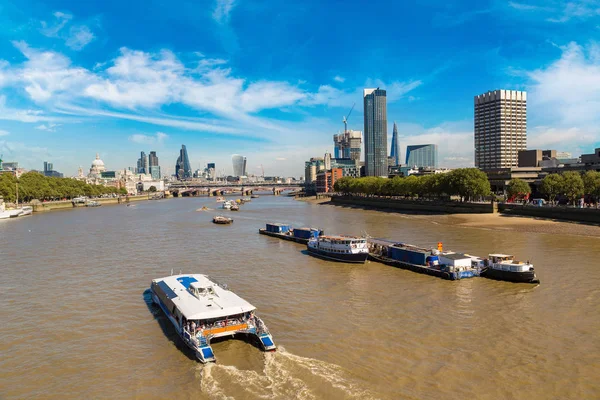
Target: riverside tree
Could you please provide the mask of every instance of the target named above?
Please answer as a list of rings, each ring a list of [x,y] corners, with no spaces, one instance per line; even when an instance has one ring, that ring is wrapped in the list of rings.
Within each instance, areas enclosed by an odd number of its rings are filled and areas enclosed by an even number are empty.
[[[564,179],[562,175],[556,174],[549,174],[542,179],[540,191],[550,198],[549,199],[553,205],[557,196],[563,194],[564,190]]]
[[[576,200],[580,198],[584,195],[584,184],[581,175],[577,172],[569,171],[562,174],[563,180],[563,193],[569,200],[571,202],[575,205]]]
[[[596,201],[600,200],[600,172],[596,171],[587,171],[582,178],[584,185],[584,190],[587,195],[593,196]]]
[[[8,202],[12,202],[16,201],[16,183],[19,183],[19,201],[28,202],[35,199],[42,200],[49,200],[70,199],[84,195],[90,197],[113,193],[126,193],[126,189],[120,189],[98,185],[90,185],[82,181],[68,178],[47,177],[37,172],[30,171],[24,174],[17,180],[12,174],[0,174],[0,194]]]
[[[486,174],[475,168],[465,168],[452,171],[448,173],[419,176],[398,177],[390,178],[370,177],[356,178],[344,177],[336,181],[334,185],[334,190],[344,195],[354,194],[372,196],[400,197],[411,198],[417,197],[424,198],[446,197],[450,195],[459,195],[463,199],[474,199],[478,197],[486,196],[491,193],[489,181]]]
[[[515,178],[508,183],[507,189],[507,193],[509,197],[514,198],[521,198],[525,197],[531,193],[531,189],[528,183],[521,179]]]

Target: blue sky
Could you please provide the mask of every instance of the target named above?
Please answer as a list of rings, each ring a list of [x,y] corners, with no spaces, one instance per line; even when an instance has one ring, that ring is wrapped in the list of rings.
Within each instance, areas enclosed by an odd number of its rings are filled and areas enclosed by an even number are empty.
[[[600,146],[600,0],[547,1],[542,0],[457,2],[424,0],[415,5],[395,1],[229,0],[190,1],[162,0],[50,1],[0,0],[0,151],[7,161],[17,160],[26,168],[41,169],[43,160],[52,161],[56,169],[72,176],[80,165],[87,169],[98,151],[110,170],[134,165],[140,151],[157,150],[162,168],[172,174],[180,145],[186,144],[194,168],[216,161],[218,170],[230,174],[232,153],[247,155],[249,171],[258,173],[263,164],[267,175],[302,175],[304,160],[332,150],[332,135],[343,129],[342,118],[356,102],[348,127],[363,131],[362,88],[379,86],[388,90],[388,132],[394,120],[398,123],[403,154],[407,144],[438,143],[441,166],[455,167],[473,165],[473,96],[497,88],[528,91],[528,148],[553,148],[579,155]]]

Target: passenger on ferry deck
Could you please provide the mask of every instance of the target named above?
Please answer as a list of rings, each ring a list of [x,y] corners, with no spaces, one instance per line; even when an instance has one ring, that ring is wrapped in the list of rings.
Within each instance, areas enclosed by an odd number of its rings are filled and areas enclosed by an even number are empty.
[[[191,324],[191,329],[192,333],[195,333],[196,329],[196,324],[193,320]]]

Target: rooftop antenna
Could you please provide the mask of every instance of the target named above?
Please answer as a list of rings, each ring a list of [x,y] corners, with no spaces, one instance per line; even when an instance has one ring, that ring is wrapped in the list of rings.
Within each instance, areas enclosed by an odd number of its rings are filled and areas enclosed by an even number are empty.
[[[353,105],[350,110],[348,114],[346,114],[348,115],[343,117],[344,129],[344,133],[347,133],[347,120],[349,117],[354,108],[356,103],[353,103]]]

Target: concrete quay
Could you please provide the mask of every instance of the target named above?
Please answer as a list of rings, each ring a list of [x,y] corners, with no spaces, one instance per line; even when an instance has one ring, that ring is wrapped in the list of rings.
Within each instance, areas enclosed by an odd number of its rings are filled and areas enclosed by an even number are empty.
[[[85,207],[84,203],[77,204],[70,200],[63,200],[65,201],[39,202],[35,201],[31,203],[34,212],[44,212],[58,210],[72,209],[78,207]],[[141,195],[137,196],[132,196],[112,198],[104,198],[90,199],[96,201],[102,205],[124,204],[131,202],[150,200],[151,196],[145,195]]]

